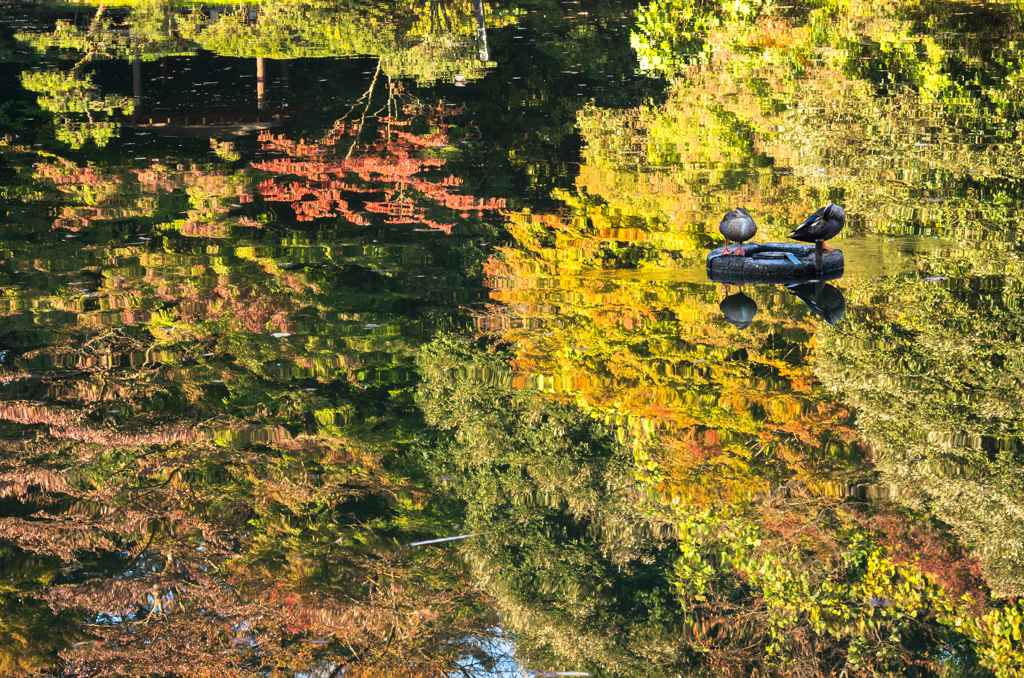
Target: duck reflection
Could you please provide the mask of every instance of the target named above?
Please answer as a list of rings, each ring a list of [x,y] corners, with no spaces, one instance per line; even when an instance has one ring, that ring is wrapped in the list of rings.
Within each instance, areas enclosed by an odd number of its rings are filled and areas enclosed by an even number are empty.
[[[790,292],[796,295],[812,312],[821,317],[830,325],[835,325],[845,314],[845,300],[841,291],[835,287],[822,281],[811,281],[787,286]]]
[[[758,311],[758,307],[755,301],[741,292],[731,295],[722,300],[719,307],[726,320],[741,330],[746,329],[751,323]]]

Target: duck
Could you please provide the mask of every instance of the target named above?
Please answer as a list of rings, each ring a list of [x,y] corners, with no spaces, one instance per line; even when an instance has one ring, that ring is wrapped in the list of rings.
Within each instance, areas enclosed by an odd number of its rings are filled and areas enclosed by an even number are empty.
[[[835,249],[824,245],[824,241],[834,237],[844,228],[846,221],[846,215],[842,207],[831,202],[819,209],[810,216],[787,237],[791,239],[812,243],[822,242],[822,246],[825,251],[835,251]]]
[[[727,239],[722,254],[729,255],[745,256],[745,252],[742,248],[743,243],[753,238],[757,232],[758,228],[750,214],[744,208],[740,207],[727,213],[720,222],[719,229],[720,233]],[[737,242],[738,246],[735,250],[729,250],[729,241]]]

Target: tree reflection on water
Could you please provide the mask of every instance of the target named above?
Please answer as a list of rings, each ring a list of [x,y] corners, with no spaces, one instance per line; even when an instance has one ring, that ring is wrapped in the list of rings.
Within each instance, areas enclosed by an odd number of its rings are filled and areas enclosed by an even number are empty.
[[[623,676],[1014,675],[1024,669],[1019,462],[1021,266],[1018,241],[1020,9],[1015,3],[627,3],[469,2],[266,3],[228,8],[161,3],[6,5],[0,17],[0,155],[1,224],[0,568],[0,673],[11,675]],[[834,244],[845,251],[846,277],[789,285],[712,285],[703,265],[723,212],[747,206],[767,239],[779,239],[825,199],[843,204],[851,222]]]

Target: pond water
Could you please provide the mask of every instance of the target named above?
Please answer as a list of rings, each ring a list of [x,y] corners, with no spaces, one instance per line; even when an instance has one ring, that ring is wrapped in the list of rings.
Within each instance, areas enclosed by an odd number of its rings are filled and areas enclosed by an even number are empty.
[[[0,3],[0,675],[59,676],[644,676],[1014,676],[1024,669],[1024,243],[1018,229],[1024,181],[1024,5],[1012,2],[718,2],[269,0],[241,6],[119,1],[108,3]],[[744,206],[760,225],[755,242],[779,241],[829,200],[846,208],[841,278],[790,285],[713,284],[704,265],[725,212]]]

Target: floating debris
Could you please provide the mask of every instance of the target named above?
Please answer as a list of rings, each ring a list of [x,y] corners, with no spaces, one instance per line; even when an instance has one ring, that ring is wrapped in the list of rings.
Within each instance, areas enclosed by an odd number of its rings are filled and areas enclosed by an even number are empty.
[[[406,545],[412,547],[433,544],[457,540],[459,540],[482,535],[489,534],[489,532],[484,532],[482,533],[476,533],[456,536],[436,539],[410,543]]]

